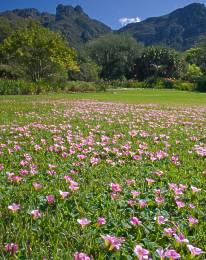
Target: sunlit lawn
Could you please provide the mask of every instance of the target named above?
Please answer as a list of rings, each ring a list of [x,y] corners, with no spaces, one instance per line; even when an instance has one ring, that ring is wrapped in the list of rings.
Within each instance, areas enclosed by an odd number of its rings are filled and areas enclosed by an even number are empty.
[[[68,94],[55,94],[35,96],[0,96],[0,250],[0,259],[72,259],[76,252],[76,260],[99,259],[140,259],[141,252],[153,259],[159,259],[160,247],[166,259],[190,259],[206,259],[206,217],[205,207],[206,167],[206,94],[160,90],[129,90],[103,93]],[[80,251],[91,258],[77,258]]]

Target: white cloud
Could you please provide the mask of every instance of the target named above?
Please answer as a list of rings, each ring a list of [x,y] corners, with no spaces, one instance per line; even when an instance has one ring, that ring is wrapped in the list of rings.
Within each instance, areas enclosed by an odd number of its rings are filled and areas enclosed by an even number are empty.
[[[141,19],[138,17],[132,18],[122,17],[124,18],[120,18],[119,21],[120,22],[122,26],[126,26],[128,24],[132,23],[136,23],[141,22]]]

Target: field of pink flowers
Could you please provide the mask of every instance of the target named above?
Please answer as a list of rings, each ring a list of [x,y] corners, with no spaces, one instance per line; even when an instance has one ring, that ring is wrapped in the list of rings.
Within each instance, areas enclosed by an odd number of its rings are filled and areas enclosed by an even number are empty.
[[[30,110],[16,108],[15,113],[5,109],[4,113],[5,123],[1,120],[0,131],[0,259],[69,259],[81,260],[126,259],[206,259],[206,128],[206,107],[163,107],[156,105],[131,105],[81,100],[81,101],[60,102],[56,101],[49,105],[42,103],[30,104]]]

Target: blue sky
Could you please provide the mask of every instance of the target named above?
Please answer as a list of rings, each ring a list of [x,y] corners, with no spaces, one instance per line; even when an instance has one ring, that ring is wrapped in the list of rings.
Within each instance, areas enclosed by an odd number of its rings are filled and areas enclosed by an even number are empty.
[[[47,11],[53,13],[55,13],[56,4],[57,5],[61,3],[67,5],[81,5],[86,13],[91,17],[99,20],[105,23],[111,27],[115,29],[121,27],[119,19],[124,18],[132,18],[138,20],[139,17],[142,20],[149,17],[154,16],[159,16],[170,12],[178,8],[194,2],[202,3],[205,1],[183,0],[0,0],[0,11],[9,10],[17,8],[23,8],[34,7],[42,11]],[[127,22],[127,19],[122,22]]]

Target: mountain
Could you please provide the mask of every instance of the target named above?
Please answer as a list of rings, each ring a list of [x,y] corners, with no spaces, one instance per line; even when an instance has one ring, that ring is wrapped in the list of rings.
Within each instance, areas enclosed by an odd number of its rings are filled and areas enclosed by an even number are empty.
[[[126,33],[131,35],[137,40],[143,42],[146,46],[153,45],[165,45],[178,50],[184,50],[192,47],[201,35],[206,33],[206,7],[202,4],[197,3],[193,3],[183,8],[178,9],[167,15],[159,17],[149,18],[141,22],[129,24],[118,31],[120,33]]]
[[[195,3],[176,10],[169,14],[163,16],[150,18],[138,23],[129,24],[116,32],[132,35],[137,41],[143,42],[146,46],[153,45],[165,45],[181,51],[192,47],[198,39],[200,35],[206,33],[206,7],[202,4]],[[46,12],[40,12],[36,9],[32,8],[24,9],[17,9],[0,13],[0,42],[7,36],[12,29],[16,29],[25,24],[30,19],[37,20],[45,27],[55,31],[61,32],[67,39],[71,46],[77,48],[88,41],[108,33],[112,32],[111,28],[100,22],[89,17],[79,5],[75,7],[59,4],[56,9],[56,14],[50,14]]]
[[[105,34],[112,32],[111,28],[100,22],[96,20],[90,18],[83,10],[80,6],[73,7],[69,5],[67,7],[61,4],[56,7],[56,14],[51,14],[44,12],[40,12],[36,9],[32,8],[24,9],[16,9],[12,11],[8,11],[0,13],[0,35],[1,33],[2,22],[8,24],[12,27],[19,27],[25,24],[30,19],[38,21],[45,27],[55,31],[61,32],[67,39],[71,46],[76,47],[90,40],[98,37]]]

